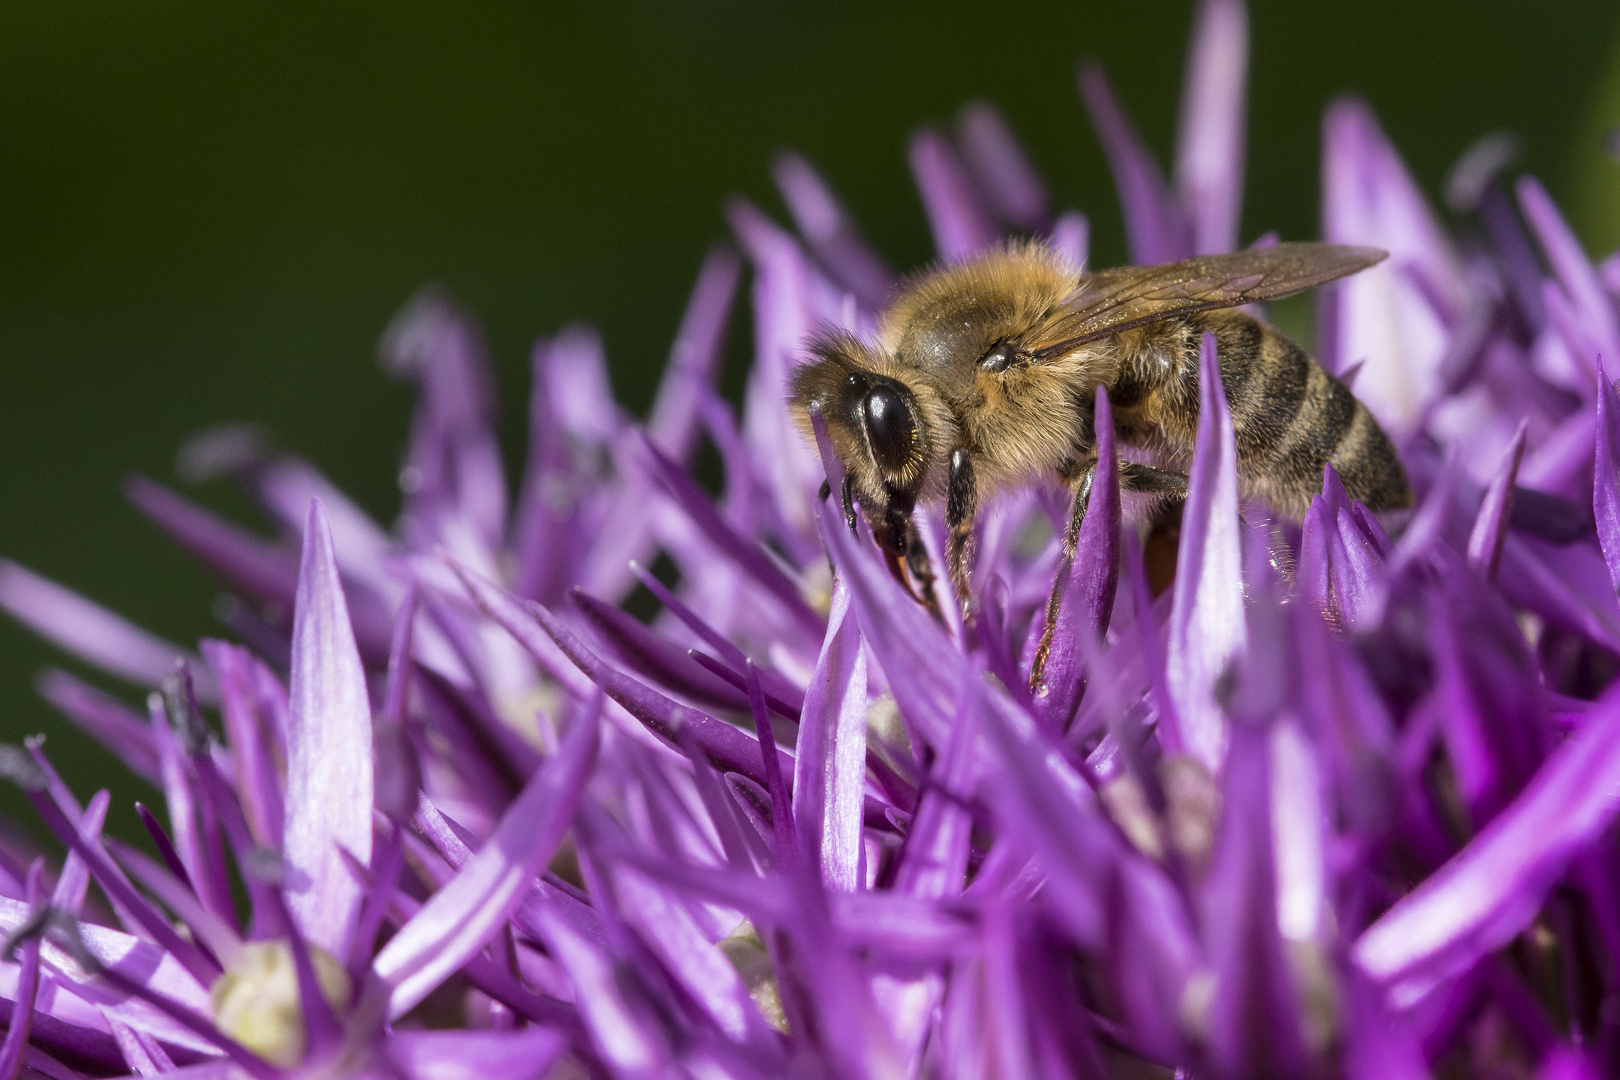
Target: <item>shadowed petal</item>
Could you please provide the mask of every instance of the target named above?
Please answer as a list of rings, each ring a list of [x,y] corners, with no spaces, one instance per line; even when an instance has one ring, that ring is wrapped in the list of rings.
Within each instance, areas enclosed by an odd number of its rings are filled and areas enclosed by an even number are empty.
[[[896,275],[861,237],[855,224],[830,188],[804,157],[794,153],[778,155],[772,166],[772,175],[794,221],[813,253],[841,284],[852,292],[867,309],[874,311],[882,310],[894,287]]]
[[[283,840],[288,905],[304,936],[335,956],[346,956],[364,889],[341,858],[344,849],[364,866],[371,861],[373,781],[371,713],[365,677],[349,620],[324,507],[316,500],[309,507],[294,622],[289,714],[286,812]]]
[[[567,1048],[567,1038],[558,1032],[542,1027],[530,1027],[519,1030],[501,1031],[400,1031],[387,1041],[387,1055],[390,1063],[408,1080],[469,1080],[476,1077],[498,1077],[502,1080],[540,1080]]]
[[[540,768],[505,812],[494,834],[388,943],[373,963],[375,974],[390,986],[389,1015],[396,1018],[407,1012],[478,952],[512,915],[566,831],[596,759],[599,736],[600,695],[590,709],[577,716],[554,757]]]
[[[1520,932],[1534,917],[1547,891],[1577,854],[1610,824],[1620,806],[1620,696],[1611,693],[1583,726],[1555,750],[1527,786],[1454,857],[1389,910],[1356,941],[1352,954],[1358,966],[1394,992],[1396,1004],[1414,1001],[1441,980],[1464,969]]]

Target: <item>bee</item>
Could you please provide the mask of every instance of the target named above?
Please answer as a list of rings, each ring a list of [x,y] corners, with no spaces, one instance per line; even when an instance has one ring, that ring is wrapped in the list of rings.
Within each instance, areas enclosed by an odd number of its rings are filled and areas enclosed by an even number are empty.
[[[818,408],[846,472],[842,493],[844,516],[853,529],[858,502],[893,573],[905,585],[908,569],[925,599],[932,597],[932,568],[909,523],[919,500],[944,498],[948,571],[955,598],[969,616],[974,516],[986,496],[1055,472],[1075,493],[1061,552],[1065,566],[1072,562],[1096,464],[1095,397],[1098,386],[1107,388],[1117,443],[1140,450],[1148,462],[1120,462],[1121,489],[1174,499],[1185,497],[1199,414],[1199,349],[1204,333],[1214,334],[1220,376],[1233,419],[1240,491],[1296,521],[1303,517],[1331,462],[1349,493],[1375,511],[1407,507],[1412,499],[1396,450],[1362,402],[1276,328],[1234,308],[1302,291],[1364,269],[1387,257],[1378,249],[1315,243],[1289,243],[1161,265],[1081,273],[1041,241],[1019,242],[925,272],[901,286],[871,343],[836,329],[821,332],[807,345],[811,359],[793,375],[790,394],[796,417],[809,433],[811,406]],[[1049,640],[1066,574],[1060,571],[1046,613]]]

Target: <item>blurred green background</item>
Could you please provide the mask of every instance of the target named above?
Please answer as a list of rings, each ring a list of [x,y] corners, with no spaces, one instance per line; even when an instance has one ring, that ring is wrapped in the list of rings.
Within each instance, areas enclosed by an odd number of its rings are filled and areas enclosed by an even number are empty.
[[[215,420],[262,421],[388,522],[411,398],[375,367],[375,341],[391,315],[423,282],[443,282],[483,322],[500,376],[507,454],[518,461],[530,342],[577,318],[602,329],[621,398],[643,409],[704,249],[725,234],[718,207],[737,191],[780,213],[766,170],[773,151],[796,146],[818,163],[895,266],[925,261],[931,245],[904,163],[907,134],[978,96],[1002,106],[1050,184],[1056,203],[1091,215],[1099,264],[1122,260],[1124,246],[1110,178],[1073,87],[1075,59],[1095,54],[1161,160],[1171,147],[1191,4],[745,3],[599,0],[591,5],[55,1],[0,6],[0,551],[182,643],[214,631],[211,583],[122,502],[118,482],[132,469],[172,482],[175,447]],[[1595,251],[1620,244],[1620,167],[1599,153],[1602,134],[1620,120],[1619,7],[1610,2],[1309,5],[1263,0],[1253,4],[1246,240],[1270,228],[1296,240],[1316,234],[1320,113],[1336,93],[1363,93],[1431,195],[1460,151],[1492,128],[1522,135],[1525,167],[1544,177]],[[115,781],[113,830],[131,836],[138,786],[32,694],[33,672],[59,655],[0,617],[0,739],[46,730],[54,759],[80,791]],[[747,352],[745,319],[734,332],[731,386]],[[242,512],[217,484],[203,501]]]

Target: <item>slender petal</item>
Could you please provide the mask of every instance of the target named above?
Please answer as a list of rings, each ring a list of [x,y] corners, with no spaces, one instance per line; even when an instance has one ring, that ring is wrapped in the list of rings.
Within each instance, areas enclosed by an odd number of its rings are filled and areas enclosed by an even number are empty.
[[[373,792],[371,710],[364,673],[351,628],[326,514],[318,501],[310,505],[294,620],[288,744],[286,812],[283,840],[289,906],[304,936],[335,956],[345,956],[364,891],[341,857],[344,850],[364,864],[371,858]]]
[[[1201,348],[1199,425],[1180,542],[1171,616],[1166,674],[1182,744],[1212,772],[1218,771],[1226,740],[1225,723],[1214,692],[1230,661],[1242,649],[1245,638],[1234,429],[1219,375],[1213,335],[1206,334]]]
[[[861,848],[862,797],[866,770],[866,659],[855,617],[849,612],[849,595],[841,584],[835,588],[828,632],[805,700],[795,753],[794,814],[806,852],[819,866],[822,882],[828,890],[851,892],[857,890]]]

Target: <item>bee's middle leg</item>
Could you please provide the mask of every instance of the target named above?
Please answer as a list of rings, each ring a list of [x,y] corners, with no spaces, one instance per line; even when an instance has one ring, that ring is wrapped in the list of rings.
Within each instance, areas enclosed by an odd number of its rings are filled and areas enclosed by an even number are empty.
[[[1062,542],[1060,563],[1055,574],[1046,610],[1043,633],[1031,665],[1030,684],[1032,691],[1038,690],[1050,652],[1063,597],[1077,551],[1079,534],[1085,518],[1096,471],[1094,463],[1084,471],[1076,485],[1069,519]]]
[[[1060,563],[1055,575],[1046,611],[1044,629],[1031,666],[1031,690],[1037,690],[1049,656],[1064,593],[1077,551],[1079,535],[1089,504],[1096,468],[1094,464],[1085,470],[1076,486],[1070,517],[1063,539]],[[1120,462],[1117,470],[1121,491],[1161,495],[1177,502],[1187,495],[1188,478],[1185,474],[1135,462]]]
[[[1135,462],[1121,462],[1119,468],[1120,487],[1122,491],[1166,496],[1171,500],[1185,499],[1188,491],[1188,478],[1186,474]]]

